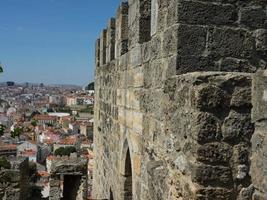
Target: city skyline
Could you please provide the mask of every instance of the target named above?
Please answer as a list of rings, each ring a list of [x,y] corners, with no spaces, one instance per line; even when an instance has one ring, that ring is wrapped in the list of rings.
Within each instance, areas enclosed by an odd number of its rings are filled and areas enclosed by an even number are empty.
[[[84,85],[94,80],[94,53],[95,41],[99,34],[100,28],[107,25],[107,18],[114,16],[113,10],[117,8],[119,0],[111,1],[93,1],[81,0],[77,1],[69,0],[48,0],[44,1],[38,0],[12,0],[10,1],[4,1],[0,2],[2,10],[0,16],[0,61],[4,67],[4,73],[0,75],[0,82],[13,81],[22,83],[27,82],[50,84],[65,84]]]

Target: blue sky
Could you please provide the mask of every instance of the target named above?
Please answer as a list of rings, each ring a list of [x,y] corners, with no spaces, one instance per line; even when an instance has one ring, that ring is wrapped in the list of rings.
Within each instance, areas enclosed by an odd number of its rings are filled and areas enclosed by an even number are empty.
[[[116,10],[119,4],[120,0],[0,0],[0,60],[4,67],[4,74],[0,74],[0,82],[11,80],[18,82],[55,83],[62,83],[83,85],[93,80],[94,66],[94,53],[95,41],[100,34],[101,30],[106,26],[109,18],[115,16]]]

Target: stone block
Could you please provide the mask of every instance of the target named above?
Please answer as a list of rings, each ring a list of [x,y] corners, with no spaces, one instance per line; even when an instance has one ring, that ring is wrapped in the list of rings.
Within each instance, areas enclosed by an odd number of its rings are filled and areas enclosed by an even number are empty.
[[[237,198],[237,200],[251,200],[252,198],[252,194],[253,196],[254,189],[253,185],[250,185],[249,187],[241,189],[241,190]]]
[[[254,122],[262,120],[267,119],[267,113],[261,111],[267,110],[267,71],[264,71],[260,70],[255,74],[253,75],[252,88],[252,102],[253,106],[252,115],[252,121]]]
[[[126,90],[124,89],[117,89],[117,105],[120,106],[124,106],[125,104],[125,100]]]
[[[132,124],[133,130],[134,130],[141,134],[143,129],[143,114],[139,112],[132,111],[132,120],[133,126]]]
[[[266,28],[267,28],[267,17],[265,8],[264,8],[261,6],[251,6],[247,7],[241,8],[240,13],[240,18],[239,20],[241,24],[253,29]]]
[[[175,53],[178,53],[178,55],[202,55],[204,52],[206,47],[206,43],[207,31],[205,27],[200,26],[196,26],[184,25],[180,24],[177,31],[178,31],[177,35],[178,39],[177,43],[178,47],[178,51]]]
[[[118,60],[118,68],[122,71],[126,69],[128,65],[128,54],[125,54],[121,56],[120,57]]]
[[[135,67],[141,65],[142,61],[141,52],[141,46],[137,45],[139,46],[137,46],[130,51],[130,65],[131,67]]]
[[[251,99],[251,88],[240,88],[236,87],[232,95],[232,98],[230,104],[231,107],[240,108],[250,109],[252,108]]]
[[[156,35],[157,29],[158,19],[158,15],[159,9],[158,0],[152,0],[151,3],[151,35],[152,37],[155,33]]]
[[[176,54],[178,46],[178,26],[175,26],[168,29],[164,32],[163,39],[163,52],[162,52],[164,56],[168,56],[171,55]]]
[[[231,146],[225,143],[222,143],[217,142],[213,143],[210,143],[200,146],[197,151],[197,160],[201,162],[212,163],[228,163],[228,162],[232,155],[232,150]]]
[[[182,56],[185,55],[202,55],[206,47],[206,36],[207,32],[206,28],[199,26],[193,26],[181,24],[179,24],[168,29],[164,32],[163,41],[163,55],[165,56],[169,55],[178,54],[177,53]]]
[[[140,108],[140,94],[141,96],[140,91],[138,88],[137,90],[135,89],[133,90],[129,90],[129,98],[130,104],[132,109],[139,110]]]
[[[124,112],[124,116],[125,124],[127,127],[132,129],[133,125],[133,113],[132,112],[134,111],[127,109],[125,109]]]
[[[258,191],[257,191],[253,194],[252,199],[253,200],[266,200],[267,198],[267,194],[266,193],[264,194]]]
[[[252,181],[253,185],[261,191],[267,194],[267,159],[266,155],[267,149],[267,140],[266,131],[265,129],[261,130],[257,128],[252,138],[252,150],[251,165],[250,172],[252,179]]]
[[[224,188],[219,188],[219,187],[217,188],[202,188],[197,190],[196,195],[196,200],[206,200],[208,199],[213,200],[211,199],[218,200],[232,200],[233,198],[233,190]]]
[[[196,115],[196,120],[194,123],[194,133],[193,138],[198,141],[197,142],[201,144],[215,141],[219,141],[221,139],[220,122],[216,117],[211,114],[207,113],[200,113]]]
[[[229,105],[229,97],[226,92],[217,86],[215,85],[210,84],[208,85],[204,85],[202,86],[192,94],[192,105],[196,106],[200,111],[207,112],[219,112],[219,113],[226,109]]]
[[[216,62],[218,63],[215,63],[219,66],[219,70],[221,71],[232,72],[245,72],[252,73],[256,72],[257,68],[248,61],[250,60],[244,59],[240,59],[229,57],[225,58],[223,58]]]
[[[101,34],[100,41],[100,66],[104,65],[105,63],[106,65],[106,51],[107,35],[107,31],[108,30],[104,29]]]
[[[216,67],[214,62],[213,59],[208,56],[187,55],[181,56],[177,55],[176,63],[173,64],[176,66],[176,74],[184,74],[189,72],[202,71],[218,71],[219,69],[220,68]]]
[[[129,75],[128,79],[129,83],[128,82],[129,86],[131,86],[136,88],[138,87],[142,87],[144,84],[144,76],[143,67],[136,67],[129,71],[130,72]]]
[[[137,155],[133,155],[133,165],[134,171],[136,176],[140,177],[141,175],[141,156]]]
[[[199,165],[194,168],[192,176],[193,181],[199,184],[204,185],[215,185],[219,186],[228,184],[228,187],[231,182],[232,178],[231,173],[231,171],[229,167],[219,166],[203,165]]]
[[[158,51],[158,49],[161,49],[162,43],[161,36],[160,38],[157,34],[156,36],[154,36],[151,40],[149,44],[150,44],[150,49],[147,51],[150,51],[150,59],[153,60],[157,58],[161,55],[161,51]]]
[[[256,40],[256,50],[261,51],[267,51],[267,29],[259,29],[254,32],[254,33]]]
[[[232,111],[228,114],[230,115],[226,118],[225,119],[222,126],[222,131],[223,139],[228,142],[231,143],[239,143],[239,141],[249,142],[251,137],[254,132],[254,125],[252,124],[250,114],[241,114],[234,111]]]
[[[250,149],[248,148],[248,144],[244,143],[240,143],[240,144],[234,146],[233,149],[232,162],[235,165],[244,164],[248,164],[249,162]]]
[[[151,61],[149,66],[147,74],[149,74],[150,74],[151,78],[150,79],[149,75],[148,75],[149,79],[147,82],[151,82],[150,83],[153,88],[158,88],[162,87],[162,84],[165,79],[165,74],[164,65],[163,65],[161,60],[154,60],[153,62]]]
[[[189,173],[190,168],[190,164],[187,159],[185,155],[183,153],[179,153],[177,157],[175,158],[174,163],[176,167],[181,173],[186,174],[186,173],[189,174],[190,172]]]
[[[237,19],[237,14],[235,6],[230,4],[215,4],[210,2],[190,1],[180,0],[178,6],[177,10],[178,9],[177,13],[178,23],[192,24],[207,25],[226,25],[233,24]]]
[[[125,108],[124,108],[120,106],[118,108],[118,119],[119,123],[124,124],[125,124],[126,117],[126,113]]]
[[[210,54],[216,57],[230,57],[243,58],[247,58],[251,57],[252,52],[255,51],[254,46],[255,46],[255,42],[253,38],[251,33],[243,29],[221,28],[215,28],[209,30],[209,39],[208,50]]]

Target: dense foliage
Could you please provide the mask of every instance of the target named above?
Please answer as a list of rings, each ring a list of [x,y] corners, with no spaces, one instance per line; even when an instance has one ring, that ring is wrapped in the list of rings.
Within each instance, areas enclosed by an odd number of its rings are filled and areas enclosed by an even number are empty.
[[[32,120],[31,123],[32,126],[36,127],[37,125],[37,120]]]
[[[62,147],[58,148],[55,152],[55,155],[64,156],[70,156],[70,154],[76,152],[76,148],[74,147]]]
[[[0,136],[2,136],[3,135],[6,128],[7,127],[1,124],[0,125]]]
[[[23,128],[19,127],[16,128],[15,127],[13,131],[10,132],[12,133],[10,133],[12,138],[14,138],[18,137],[22,134],[23,130]]]
[[[9,169],[11,168],[11,164],[10,163],[7,159],[7,158],[3,156],[1,157],[0,158],[0,168]]]
[[[86,87],[86,90],[94,90],[94,82],[89,83]]]

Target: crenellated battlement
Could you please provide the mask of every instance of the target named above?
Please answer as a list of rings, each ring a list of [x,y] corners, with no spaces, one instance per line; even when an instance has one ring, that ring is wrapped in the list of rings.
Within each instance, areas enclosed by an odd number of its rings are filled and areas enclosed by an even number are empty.
[[[161,57],[169,57],[177,55],[175,63],[178,74],[196,71],[229,71],[254,72],[259,68],[266,68],[266,40],[262,39],[266,36],[266,26],[265,1],[250,1],[241,3],[238,1],[224,3],[220,1],[190,0],[160,1],[162,0],[130,0],[127,2],[122,2],[117,11],[116,16],[109,21],[106,29],[102,31],[100,39],[100,50],[96,49],[99,53],[96,54],[96,66],[100,66],[104,65],[137,47],[141,48],[139,57],[144,60],[145,53],[141,54],[150,45],[157,45],[156,53],[161,55]],[[258,13],[254,21],[249,19],[254,18],[254,13]],[[158,40],[158,44],[153,43],[153,39]],[[145,45],[148,41],[149,45]]]

